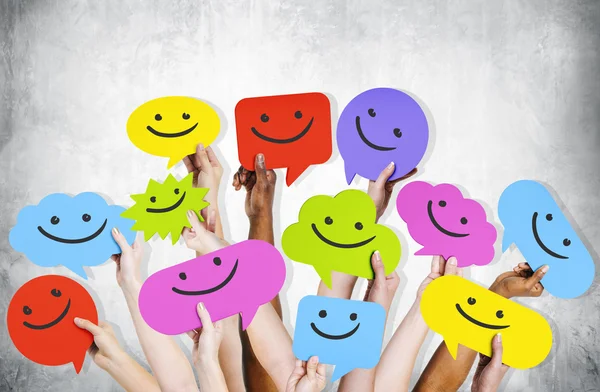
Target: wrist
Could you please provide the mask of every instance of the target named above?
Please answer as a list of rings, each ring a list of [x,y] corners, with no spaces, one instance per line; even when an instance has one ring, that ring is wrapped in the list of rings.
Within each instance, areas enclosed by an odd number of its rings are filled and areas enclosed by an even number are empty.
[[[141,279],[133,278],[129,280],[124,280],[122,285],[121,286],[122,291],[125,295],[126,297],[129,296],[137,296],[139,293],[141,289],[142,284]]]
[[[273,216],[272,211],[265,211],[263,212],[259,212],[248,216],[251,225],[256,224],[263,224],[267,222],[272,222],[273,218]]]

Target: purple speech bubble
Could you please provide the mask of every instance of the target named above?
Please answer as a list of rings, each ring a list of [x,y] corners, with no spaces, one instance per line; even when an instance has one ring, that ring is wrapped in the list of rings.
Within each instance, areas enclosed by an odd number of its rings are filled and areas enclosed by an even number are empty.
[[[259,306],[269,302],[279,293],[285,280],[286,272],[285,262],[277,249],[264,241],[248,240],[159,271],[149,277],[142,286],[139,298],[139,306],[141,314],[148,325],[157,331],[169,335],[176,335],[202,326],[196,308],[199,302],[203,301],[214,322],[241,312],[243,330],[250,324]]]
[[[398,179],[408,173],[418,165],[425,153],[428,144],[429,132],[427,120],[424,112],[417,102],[407,94],[398,90],[390,88],[376,88],[363,92],[350,101],[343,111],[338,122],[337,131],[337,141],[340,152],[344,160],[347,183],[350,184],[356,174],[371,180],[376,180],[383,169],[391,162],[395,162],[395,170],[390,180]]]
[[[440,255],[447,259],[452,256],[456,257],[459,268],[471,265],[487,265],[494,259],[494,245],[497,235],[495,227],[488,222],[484,208],[475,200],[464,198],[459,189],[452,184],[442,184],[434,186],[426,182],[414,181],[403,187],[398,195],[396,203],[400,216],[407,224],[410,235],[415,241],[424,247],[414,255]]]

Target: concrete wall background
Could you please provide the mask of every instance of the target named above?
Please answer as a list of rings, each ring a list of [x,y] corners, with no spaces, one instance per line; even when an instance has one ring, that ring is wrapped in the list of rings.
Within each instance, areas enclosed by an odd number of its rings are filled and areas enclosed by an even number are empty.
[[[435,119],[436,139],[432,154],[417,177],[425,181],[459,183],[475,198],[485,202],[497,214],[497,202],[502,190],[515,179],[532,178],[548,183],[557,191],[595,253],[600,251],[600,174],[600,3],[594,0],[468,1],[423,0],[419,1],[302,0],[290,1],[167,1],[112,0],[102,1],[33,1],[5,0],[0,5],[0,319],[5,320],[7,306],[15,290],[34,276],[48,273],[73,274],[63,268],[43,269],[32,264],[8,245],[8,233],[23,205],[36,203],[48,193],[98,191],[120,205],[131,205],[128,194],[142,192],[149,178],[166,178],[166,160],[146,155],[129,142],[124,128],[128,116],[141,102],[163,95],[191,95],[209,101],[224,115],[221,135],[215,145],[227,171],[221,188],[221,205],[231,240],[243,241],[248,233],[242,194],[233,192],[229,180],[238,166],[233,111],[236,102],[244,97],[320,90],[333,96],[334,118],[357,93],[381,85],[408,90],[424,101]],[[509,372],[502,387],[510,391],[590,391],[600,389],[600,290],[597,283],[583,298],[566,301],[545,294],[541,299],[519,301],[542,312],[552,323],[556,342],[550,357],[536,369]],[[10,341],[6,328],[0,328],[0,391],[118,390],[118,385],[89,360],[79,376],[68,366],[45,368],[23,358]],[[301,203],[314,194],[335,194],[345,188],[342,159],[336,152],[329,163],[312,169],[290,188],[283,186],[284,172],[279,172],[276,237],[296,219]],[[111,265],[93,268],[86,285],[100,305],[101,317],[117,325],[121,341],[140,362],[145,362]],[[392,206],[384,221],[402,234],[408,246],[400,268],[403,281],[387,331],[389,336],[413,302],[416,287],[427,273],[430,259],[407,256],[418,249]],[[288,327],[293,327],[298,300],[315,292],[319,278],[309,266],[288,262],[289,276],[282,294]],[[188,259],[193,255],[180,244],[173,249],[168,241],[153,240],[147,274]],[[468,277],[485,285],[523,259],[518,252],[500,254],[491,266],[469,271]],[[430,334],[414,371],[414,382],[439,342],[441,337]],[[182,176],[186,168],[178,164],[173,173]],[[351,186],[366,189],[365,179]]]

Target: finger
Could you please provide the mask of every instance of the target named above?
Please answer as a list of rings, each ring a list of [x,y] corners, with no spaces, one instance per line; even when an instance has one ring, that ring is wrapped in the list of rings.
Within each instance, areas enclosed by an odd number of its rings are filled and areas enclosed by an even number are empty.
[[[204,215],[203,216],[207,223],[206,224],[206,228],[209,232],[214,233],[215,233],[216,227],[216,210],[212,208],[208,214],[208,216]]]
[[[196,158],[194,163],[198,169],[204,172],[208,172],[212,170],[212,166],[208,157],[207,151],[203,148],[202,144],[199,144],[195,156]]]
[[[447,262],[445,266],[444,276],[445,275],[458,275],[459,273],[459,269],[457,266],[457,259],[454,257],[450,257]]]
[[[374,272],[375,278],[375,285],[384,284],[386,279],[385,272],[385,268],[383,264],[380,252],[376,250],[373,254],[371,259],[372,267]]]
[[[256,155],[255,161],[255,165],[256,181],[259,183],[267,183],[268,181],[266,170],[265,162],[265,158],[263,154],[261,153]]]
[[[496,282],[501,282],[501,281],[510,277],[516,277],[519,275],[513,271],[508,271],[501,274],[496,278]]]
[[[202,329],[210,332],[210,331],[214,330],[214,326],[211,319],[210,315],[202,302],[200,302],[197,306],[197,312],[200,319],[202,323]]]
[[[196,149],[195,154],[188,156],[190,157],[192,162],[196,169],[202,169],[202,162],[200,158],[200,155],[206,155],[203,144],[199,143],[196,147]]]
[[[213,149],[210,146],[206,148],[207,155],[210,162],[213,167],[217,167],[217,168],[221,167],[221,165]]]
[[[314,356],[309,359],[307,366],[307,376],[310,381],[315,381],[316,379],[317,368],[319,363],[319,358],[316,356]]]
[[[189,173],[193,172],[197,169],[196,168],[192,162],[190,156],[186,156],[183,158],[183,162],[188,172]]]
[[[95,324],[88,320],[76,317],[74,321],[77,327],[84,329],[91,333],[94,336],[98,336],[103,333],[103,329],[99,326]]]
[[[410,171],[410,172],[403,176],[397,179],[390,182],[388,183],[393,186],[392,187],[398,183],[398,182],[403,181],[411,177],[417,173],[417,168],[415,168]]]
[[[114,239],[117,243],[121,250],[121,254],[127,252],[131,250],[131,246],[128,243],[125,237],[122,235],[117,227],[112,228],[112,235]]]
[[[492,344],[492,353],[491,364],[492,366],[497,368],[501,368],[502,364],[502,360],[503,350],[501,335],[499,332],[493,339]]]
[[[252,172],[248,174],[246,181],[244,184],[246,191],[250,192],[253,188],[255,185],[257,181],[257,176],[255,172]]]
[[[201,223],[196,213],[192,210],[188,210],[187,213],[188,220],[196,234],[204,233],[205,229],[205,228]]]
[[[197,333],[195,330],[191,330],[193,331],[188,331],[186,332],[187,336],[189,336],[193,341]]]
[[[317,374],[324,379],[326,376],[326,366],[323,364],[319,364],[317,368]]]
[[[136,237],[132,246],[132,249],[136,250],[142,246],[142,242],[141,235],[137,234],[136,233]]]
[[[434,274],[440,274],[440,273],[441,265],[440,267],[441,260],[441,256],[433,256],[431,266],[431,273]]]
[[[385,185],[388,180],[392,175],[394,172],[395,167],[395,163],[392,161],[383,170],[379,175],[376,181],[375,182],[375,186],[380,189],[383,189]]]
[[[535,284],[539,283],[541,279],[542,279],[549,269],[549,265],[544,265],[536,271],[535,272],[532,276],[526,279],[526,281],[525,285],[528,290],[532,290],[535,285]]]

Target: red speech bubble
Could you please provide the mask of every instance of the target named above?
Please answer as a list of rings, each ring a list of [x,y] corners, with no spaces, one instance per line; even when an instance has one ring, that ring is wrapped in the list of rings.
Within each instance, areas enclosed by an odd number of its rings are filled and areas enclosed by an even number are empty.
[[[287,168],[286,183],[289,187],[310,165],[324,163],[329,159],[332,153],[332,139],[330,103],[326,95],[319,93],[304,93],[300,94],[247,98],[243,99],[236,104],[235,112],[239,159],[241,164],[248,170],[254,170],[255,156],[260,153],[264,154],[267,169],[282,168]]]
[[[74,317],[86,318],[97,325],[98,321],[97,310],[94,301],[84,287],[72,279],[56,275],[46,275],[32,279],[19,288],[13,297],[9,305],[7,315],[7,324],[10,337],[17,349],[26,357],[34,362],[44,365],[53,366],[62,365],[72,362],[78,374],[81,370],[85,357],[86,352],[93,342],[93,336],[88,332],[77,327],[74,323]]]

